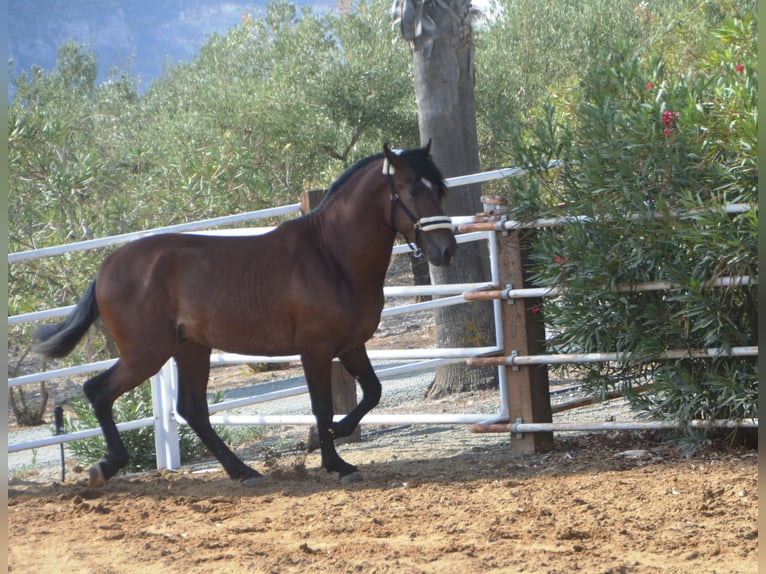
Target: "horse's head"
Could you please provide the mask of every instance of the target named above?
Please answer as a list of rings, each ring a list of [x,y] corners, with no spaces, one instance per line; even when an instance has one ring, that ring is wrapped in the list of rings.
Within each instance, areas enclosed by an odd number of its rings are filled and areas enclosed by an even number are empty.
[[[431,264],[438,266],[446,266],[452,262],[456,249],[456,242],[450,218],[443,213],[442,202],[445,196],[445,187],[441,174],[429,156],[430,142],[425,147],[396,153],[384,145],[384,162],[383,171],[387,176],[391,199],[390,225],[404,236],[410,245],[414,244],[416,252],[424,253]]]

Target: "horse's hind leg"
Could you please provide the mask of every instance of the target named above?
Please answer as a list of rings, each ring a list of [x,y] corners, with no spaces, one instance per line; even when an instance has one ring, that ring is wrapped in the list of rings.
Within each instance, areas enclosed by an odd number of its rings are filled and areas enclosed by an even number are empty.
[[[89,471],[89,486],[94,487],[101,486],[127,464],[129,456],[113,418],[112,407],[116,399],[126,392],[136,387],[157,371],[161,365],[157,366],[147,362],[140,369],[132,368],[121,358],[108,370],[90,379],[84,384],[83,389],[93,408],[106,442],[106,452],[103,458],[92,466]]]
[[[174,356],[177,364],[179,384],[177,409],[179,413],[186,421],[220,463],[231,478],[241,480],[248,485],[256,482],[261,476],[258,472],[245,464],[230,450],[215,432],[210,423],[206,392],[210,366],[210,349],[190,341],[180,344]]]

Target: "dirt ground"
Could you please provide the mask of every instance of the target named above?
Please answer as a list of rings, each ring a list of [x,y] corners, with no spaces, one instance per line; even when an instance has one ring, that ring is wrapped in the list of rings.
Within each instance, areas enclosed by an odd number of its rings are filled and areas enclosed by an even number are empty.
[[[13,480],[9,487],[9,572],[125,573],[164,572],[212,573],[259,572],[418,572],[636,573],[663,572],[752,573],[757,571],[757,454],[750,450],[714,450],[692,459],[682,459],[672,447],[637,434],[591,434],[557,437],[555,450],[547,454],[519,455],[511,453],[507,435],[472,435],[464,428],[392,433],[339,447],[343,456],[362,469],[366,480],[346,486],[318,467],[319,455],[291,454],[266,459],[254,465],[268,475],[267,481],[250,488],[230,480],[217,466],[113,479],[99,491],[87,488],[82,480],[41,483]]]

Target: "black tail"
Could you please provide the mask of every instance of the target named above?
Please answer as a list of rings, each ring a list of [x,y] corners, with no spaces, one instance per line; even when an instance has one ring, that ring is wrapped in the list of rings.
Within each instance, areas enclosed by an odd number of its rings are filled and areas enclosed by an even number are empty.
[[[95,296],[95,279],[90,285],[72,313],[68,316],[64,322],[52,325],[43,325],[35,331],[34,335],[40,342],[33,346],[34,351],[49,358],[59,358],[68,355],[82,338],[99,315],[99,312]]]

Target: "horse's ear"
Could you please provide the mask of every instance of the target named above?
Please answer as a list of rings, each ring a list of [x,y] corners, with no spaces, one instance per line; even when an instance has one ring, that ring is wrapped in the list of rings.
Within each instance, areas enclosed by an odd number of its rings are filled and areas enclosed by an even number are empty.
[[[426,154],[429,154],[432,141],[432,138],[429,138],[427,143],[426,144],[423,149],[425,150]]]
[[[389,148],[386,142],[383,147],[385,158],[383,170],[384,173],[394,173],[395,169],[401,165],[401,160],[400,156]]]

